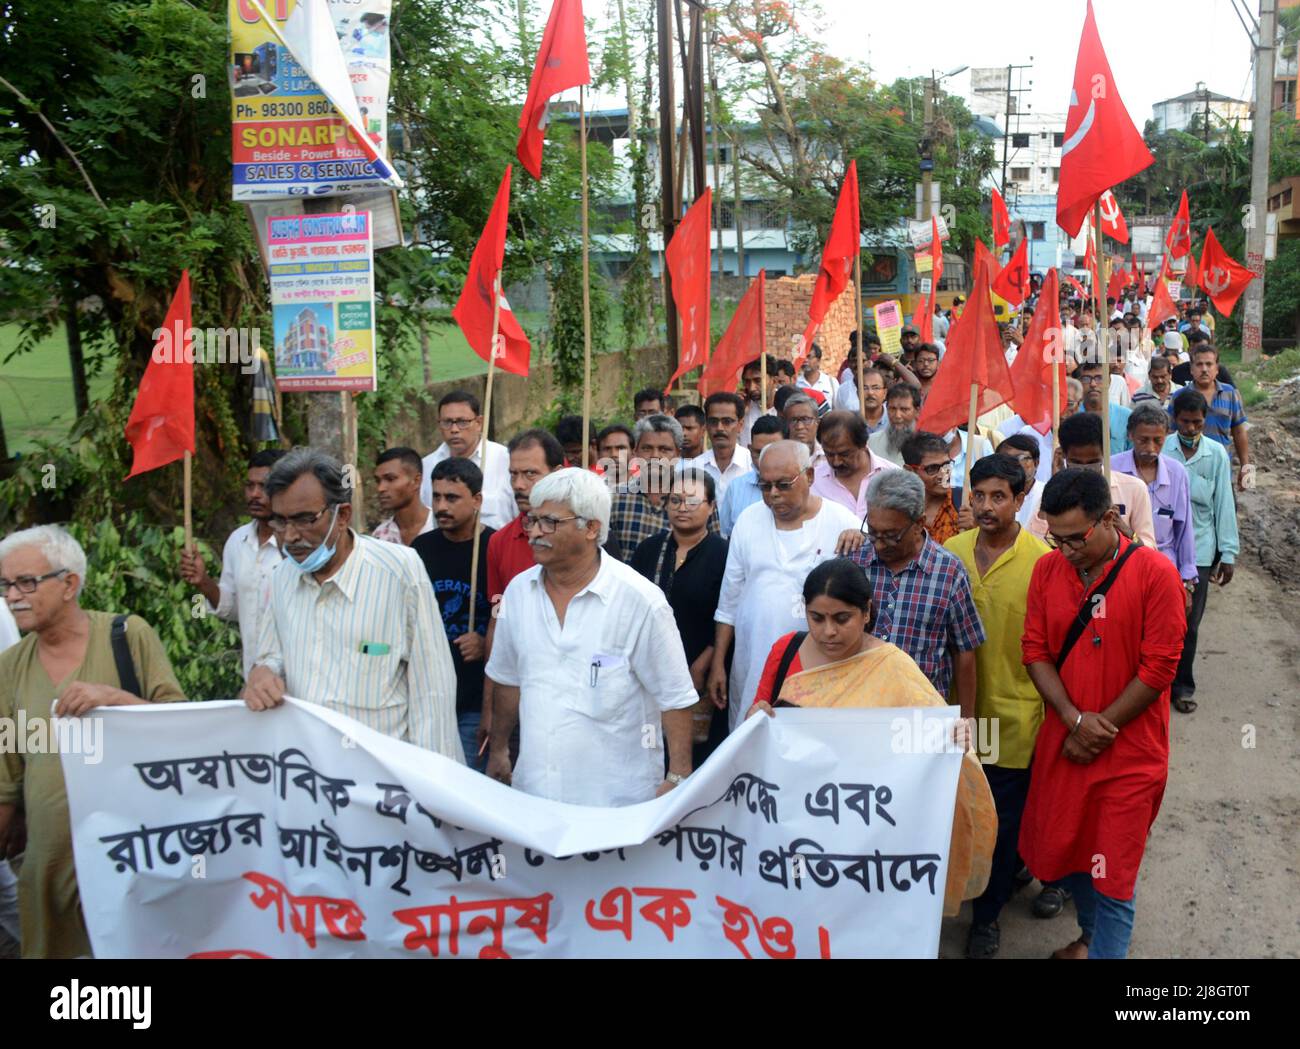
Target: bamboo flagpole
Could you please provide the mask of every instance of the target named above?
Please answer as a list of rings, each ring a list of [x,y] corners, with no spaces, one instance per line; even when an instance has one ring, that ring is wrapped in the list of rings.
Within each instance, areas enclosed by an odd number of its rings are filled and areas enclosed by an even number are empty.
[[[500,270],[493,281],[493,320],[483,412],[484,422],[479,445],[480,461],[485,474],[495,370],[495,362],[498,356],[500,308],[502,288]],[[467,633],[475,632],[476,605],[479,561],[481,538],[481,508],[475,513],[471,555],[469,609]]]
[[[865,340],[864,319],[861,286],[861,253],[860,246],[855,258],[854,277],[855,308],[857,323],[857,337],[856,376],[861,416],[866,421],[864,370]]]
[[[1102,424],[1102,449],[1104,473],[1108,486],[1111,478],[1110,402],[1109,389],[1110,378],[1109,363],[1109,319],[1106,313],[1105,289],[1109,274],[1103,251],[1104,237],[1102,231],[1101,205],[1099,199],[1095,206],[1093,226],[1094,240],[1094,256],[1096,263],[1094,298],[1096,305],[1096,343],[1102,368],[1102,387],[1103,401]]]
[[[192,455],[189,449],[185,449],[183,455],[183,506],[184,540],[185,549],[190,553],[194,552],[192,515]]]
[[[587,137],[585,114],[585,86],[579,86],[579,118],[581,174],[581,227],[582,249],[584,368],[582,448],[582,469],[588,469],[590,465],[591,379],[591,323],[590,288],[588,194]]]
[[[963,507],[970,508],[971,482],[971,470],[974,450],[979,394],[980,387],[978,382],[971,383],[966,444],[964,460],[963,495]]]

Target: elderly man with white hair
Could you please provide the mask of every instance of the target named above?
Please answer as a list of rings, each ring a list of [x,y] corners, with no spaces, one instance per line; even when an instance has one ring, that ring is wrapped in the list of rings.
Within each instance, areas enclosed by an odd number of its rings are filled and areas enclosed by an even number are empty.
[[[671,607],[657,586],[601,549],[608,536],[611,498],[606,482],[589,471],[568,467],[540,479],[532,489],[524,527],[538,565],[513,578],[503,594],[486,675],[494,684],[494,707],[488,775],[530,794],[574,804],[620,806],[651,800],[681,782],[692,770],[691,708],[698,700]],[[508,744],[516,723],[520,728],[519,760],[512,771]],[[664,743],[669,754],[666,777]]]
[[[24,638],[0,655],[0,719],[13,726],[21,718],[32,736],[32,726],[42,722],[49,740],[51,700],[58,717],[81,716],[99,707],[175,701],[184,697],[158,636],[141,618],[83,609],[78,601],[86,574],[86,556],[78,541],[58,526],[41,526],[14,533],[0,542],[0,591]],[[58,752],[18,753],[15,747],[0,748],[0,858],[24,857],[17,888],[23,957],[78,957],[92,953],[80,907],[61,757]]]
[[[753,700],[765,659],[775,641],[803,621],[802,586],[810,570],[821,562],[860,547],[862,540],[859,517],[842,505],[812,492],[813,472],[810,449],[803,440],[777,440],[763,449],[757,464],[763,503],[750,505],[739,516],[730,537],[726,569],[715,617],[715,644],[707,691],[716,707],[729,711],[729,727],[734,730]],[[736,650],[729,682],[725,662],[734,641]]]

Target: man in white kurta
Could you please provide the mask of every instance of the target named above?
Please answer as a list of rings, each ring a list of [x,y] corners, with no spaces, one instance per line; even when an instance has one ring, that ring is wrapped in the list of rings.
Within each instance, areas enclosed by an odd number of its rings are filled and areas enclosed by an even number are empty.
[[[608,537],[611,499],[605,483],[592,472],[569,467],[546,476],[533,487],[524,526],[538,564],[513,578],[503,594],[486,675],[495,685],[488,775],[525,792],[552,800],[595,806],[622,806],[650,800],[681,782],[691,771],[691,708],[698,700],[672,610],[659,587],[600,549]],[[520,729],[519,760],[511,770],[508,744],[516,719]]]
[[[812,475],[809,450],[801,441],[777,441],[763,450],[758,467],[764,502],[751,505],[740,514],[729,539],[727,563],[715,618],[717,632],[708,692],[716,706],[728,708],[730,730],[734,730],[754,696],[765,660],[775,640],[803,624],[802,588],[809,571],[821,562],[837,556],[837,548],[849,543],[861,545],[860,519],[843,505],[811,493]],[[729,682],[724,662],[734,639],[735,651]]]

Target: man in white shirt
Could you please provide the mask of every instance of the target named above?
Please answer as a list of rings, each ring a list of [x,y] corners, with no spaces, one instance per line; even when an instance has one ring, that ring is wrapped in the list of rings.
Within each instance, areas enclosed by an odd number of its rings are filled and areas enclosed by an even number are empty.
[[[517,511],[509,478],[509,455],[504,445],[483,438],[484,421],[479,400],[474,394],[464,391],[454,391],[441,398],[438,407],[439,428],[443,438],[443,445],[423,458],[420,500],[426,507],[431,505],[432,496],[430,479],[434,465],[452,456],[471,459],[483,473],[481,524],[496,529],[502,528],[516,516]]]
[[[230,533],[223,549],[220,582],[211,579],[198,549],[183,551],[181,557],[181,577],[198,588],[206,600],[208,613],[239,626],[241,640],[243,678],[247,678],[257,653],[262,617],[269,603],[271,575],[283,559],[280,543],[268,524],[272,511],[263,487],[272,467],[285,453],[279,449],[256,452],[250,460],[244,486],[246,508],[252,520]]]
[[[270,612],[263,619],[257,658],[243,693],[248,708],[261,712],[279,705],[287,694],[352,717],[375,731],[464,762],[456,717],[456,681],[451,655],[434,591],[419,555],[411,548],[360,536],[350,528],[352,491],[345,482],[343,466],[324,452],[306,447],[289,453],[275,465],[264,486],[273,511],[268,522],[281,538],[286,557],[272,577]]]
[[[863,370],[863,390],[866,406],[866,421],[871,435],[886,429],[888,421],[885,405],[885,398],[888,380],[884,372],[873,365]],[[857,413],[861,411],[861,403],[858,396],[857,377],[855,373],[837,389],[833,409]]]
[[[588,471],[568,467],[543,477],[532,487],[526,530],[538,564],[515,577],[504,591],[486,675],[494,684],[494,707],[488,775],[529,794],[575,804],[613,807],[648,801],[670,790],[692,772],[691,708],[698,700],[671,607],[658,587],[600,549],[608,537],[611,496],[603,480]],[[511,769],[509,740],[517,722],[520,732],[518,763]],[[665,741],[669,770],[665,777]]]
[[[374,476],[376,500],[381,510],[389,515],[371,530],[372,537],[384,541],[410,546],[418,536],[435,531],[436,527],[433,512],[420,499],[423,471],[422,459],[414,450],[407,447],[395,447],[384,450],[377,458]]]
[[[858,515],[838,503],[812,493],[813,472],[809,449],[803,441],[781,440],[765,447],[760,455],[759,473],[763,504],[753,504],[740,513],[730,536],[726,567],[715,617],[715,645],[707,692],[717,708],[728,710],[730,729],[734,730],[754,697],[766,657],[776,640],[799,625],[802,587],[809,571],[821,562],[860,547],[863,539]],[[728,682],[726,661],[734,640],[736,652]]]
[[[836,391],[836,383],[832,377],[821,371],[822,351],[818,343],[813,343],[810,348],[802,367],[802,374],[796,379],[796,384],[799,388],[808,389],[817,389],[825,396],[828,402],[832,402]]]
[[[734,393],[716,392],[707,397],[704,406],[705,422],[710,444],[709,449],[695,461],[689,463],[684,460],[679,464],[679,469],[694,465],[704,469],[714,478],[719,506],[732,481],[749,473],[753,465],[749,450],[738,444],[744,405],[740,396]]]

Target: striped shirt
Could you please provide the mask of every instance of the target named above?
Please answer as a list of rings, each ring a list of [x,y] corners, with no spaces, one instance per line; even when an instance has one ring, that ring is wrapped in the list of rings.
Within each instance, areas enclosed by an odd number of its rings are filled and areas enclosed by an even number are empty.
[[[975,605],[968,576],[960,559],[927,537],[917,558],[896,574],[877,558],[874,547],[869,542],[850,557],[861,566],[872,585],[876,617],[873,635],[896,645],[912,658],[942,696],[947,696],[953,673],[952,649],[971,652],[985,642],[986,634]]]
[[[1248,422],[1241,396],[1236,387],[1216,380],[1213,399],[1207,397],[1208,409],[1204,424],[1204,434],[1222,445],[1229,453],[1230,457],[1235,454],[1232,433],[1233,428]],[[1184,388],[1195,389],[1194,383],[1187,383]],[[1172,417],[1172,398],[1167,409]]]
[[[283,678],[289,695],[330,708],[386,735],[463,761],[455,713],[456,679],[436,597],[419,556],[409,548],[352,533],[354,548],[339,570],[322,584],[284,559],[271,578],[270,614],[263,616],[257,662]]]

